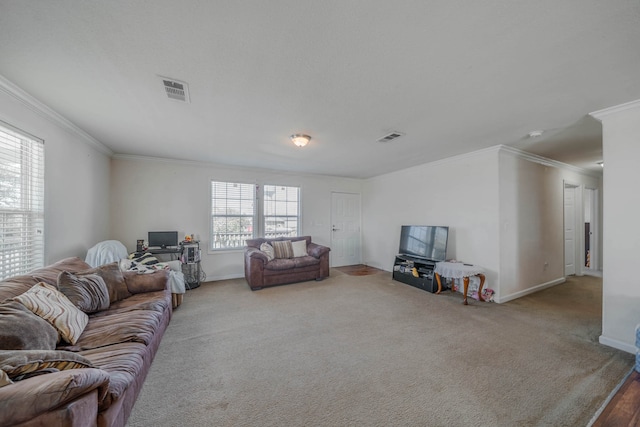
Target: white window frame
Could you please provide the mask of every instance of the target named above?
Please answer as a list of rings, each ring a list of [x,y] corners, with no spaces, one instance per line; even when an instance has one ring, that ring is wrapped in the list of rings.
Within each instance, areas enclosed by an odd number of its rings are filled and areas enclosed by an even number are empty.
[[[44,141],[12,126],[0,121],[0,280],[10,277],[27,273],[44,265],[44,153]]]
[[[294,237],[300,235],[301,223],[300,194],[301,192],[300,187],[269,184],[263,185],[263,205],[261,222],[263,231],[262,235],[267,238],[288,237]],[[291,200],[292,193],[295,193],[295,200]],[[270,218],[273,224],[267,224]],[[296,212],[291,212],[292,208]]]
[[[301,187],[270,184],[261,185],[211,179],[210,195],[211,199],[210,222],[210,238],[209,251],[215,252],[226,251],[243,250],[246,246],[245,240],[261,236],[269,238],[294,236],[301,235]],[[235,185],[252,186],[252,198],[247,200],[253,200],[253,210],[252,215],[239,215],[235,213],[220,213],[224,204],[228,209],[228,203],[214,203],[216,190],[213,188],[217,185]],[[215,229],[216,218],[242,218],[252,218],[252,230],[225,233]],[[276,200],[265,200],[265,186],[270,190],[280,187],[281,189],[296,190],[295,208],[297,215],[293,215],[290,211],[292,201],[287,197]],[[283,229],[274,228],[266,224],[267,218],[275,217],[284,218],[285,224]],[[290,205],[283,211],[282,203]],[[295,228],[291,227],[291,223],[295,223]],[[224,200],[221,196],[216,200]],[[218,214],[214,211],[218,209]]]
[[[239,182],[221,181],[211,180],[210,195],[211,199],[210,222],[210,239],[209,250],[214,251],[220,251],[242,249],[246,246],[245,240],[254,237],[256,232],[256,219],[257,205],[255,184],[250,184]],[[251,219],[251,231],[238,230],[233,232],[224,232],[224,230],[216,230],[215,224],[217,219],[228,222],[230,220],[237,220],[241,228],[243,219]],[[217,193],[215,187],[223,185],[227,188],[235,186],[242,186],[244,190],[241,189],[241,199],[232,199],[224,198],[222,193]],[[250,202],[253,206],[251,215],[244,214],[240,211],[236,212],[228,212],[235,208],[234,203],[238,202],[238,209],[244,203]],[[214,200],[224,200],[224,203],[217,204]],[[248,191],[251,197],[244,197]],[[228,200],[232,200],[235,202],[230,204]],[[221,210],[225,211],[223,214]]]

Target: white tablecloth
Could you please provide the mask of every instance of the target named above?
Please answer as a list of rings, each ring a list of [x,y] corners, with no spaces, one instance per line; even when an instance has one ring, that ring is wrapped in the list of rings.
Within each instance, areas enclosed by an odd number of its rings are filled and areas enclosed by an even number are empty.
[[[435,267],[434,272],[438,274],[443,277],[457,279],[473,276],[484,272],[483,268],[473,265],[466,265],[462,263],[446,262],[438,262]]]

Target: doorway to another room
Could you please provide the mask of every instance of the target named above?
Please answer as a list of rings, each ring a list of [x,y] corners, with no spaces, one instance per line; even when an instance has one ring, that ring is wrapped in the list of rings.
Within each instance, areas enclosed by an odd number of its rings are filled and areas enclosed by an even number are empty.
[[[599,261],[600,255],[599,247],[600,241],[599,228],[599,195],[597,189],[585,188],[581,185],[564,182],[564,254],[565,276],[588,274],[592,275],[601,276]]]

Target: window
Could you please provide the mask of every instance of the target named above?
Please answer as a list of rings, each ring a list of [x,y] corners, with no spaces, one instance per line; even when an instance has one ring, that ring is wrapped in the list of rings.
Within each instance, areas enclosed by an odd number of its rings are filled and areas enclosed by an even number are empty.
[[[299,229],[299,187],[290,187],[270,185],[264,185],[264,216],[264,236],[268,237],[297,236]]]
[[[255,204],[256,206],[255,188],[253,184],[218,182],[213,181],[211,186],[212,192],[211,197],[212,201],[211,214],[211,249],[226,249],[241,248],[245,246],[245,240],[254,237]]]
[[[259,236],[271,237],[297,236],[300,231],[300,189],[296,187],[265,185],[260,193],[260,186],[249,184],[211,181],[211,198],[212,202],[211,215],[211,240],[210,249],[215,250],[244,248],[246,240]]]
[[[44,142],[0,123],[0,279],[26,273],[44,265]]]

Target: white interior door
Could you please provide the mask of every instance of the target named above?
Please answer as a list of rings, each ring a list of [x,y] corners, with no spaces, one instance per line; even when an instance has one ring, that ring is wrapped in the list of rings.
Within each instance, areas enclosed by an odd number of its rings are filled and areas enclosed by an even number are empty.
[[[576,196],[576,187],[568,185],[565,185],[564,190],[564,242],[565,276],[576,274],[575,256],[576,250]]]
[[[334,267],[361,264],[361,258],[360,195],[358,194],[333,192],[332,197],[332,235],[331,250],[330,254],[331,258],[331,266]]]

